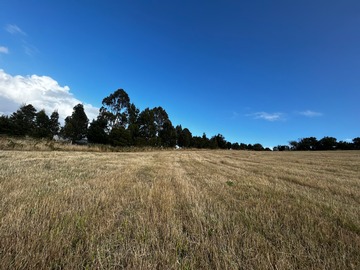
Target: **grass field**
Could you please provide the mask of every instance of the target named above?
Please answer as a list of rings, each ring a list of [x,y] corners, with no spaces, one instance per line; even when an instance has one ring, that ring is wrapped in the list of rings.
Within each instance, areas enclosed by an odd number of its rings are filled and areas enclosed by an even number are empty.
[[[360,152],[259,152],[237,151],[160,151],[129,153],[119,153],[35,151],[0,151],[0,269],[246,269],[360,269]]]

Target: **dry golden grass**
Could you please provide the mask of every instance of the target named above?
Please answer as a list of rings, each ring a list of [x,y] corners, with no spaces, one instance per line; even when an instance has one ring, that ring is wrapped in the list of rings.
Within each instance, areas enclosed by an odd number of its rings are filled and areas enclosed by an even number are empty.
[[[214,151],[167,151],[136,153],[121,153],[0,151],[0,269],[246,269],[360,269],[360,152],[280,152]]]
[[[0,150],[30,151],[61,151],[92,152],[141,152],[159,150],[159,148],[151,147],[147,146],[141,147],[114,147],[109,145],[95,144],[82,145],[74,144],[64,141],[57,141],[46,139],[39,139],[28,137],[13,137],[5,136],[0,134]]]
[[[16,137],[0,136],[0,150],[5,150],[28,151],[76,151],[97,152],[109,150],[112,148],[106,146],[100,145],[93,146],[79,145],[73,145],[68,142],[57,142],[53,140],[45,139],[35,139],[30,137],[24,138],[26,137]]]

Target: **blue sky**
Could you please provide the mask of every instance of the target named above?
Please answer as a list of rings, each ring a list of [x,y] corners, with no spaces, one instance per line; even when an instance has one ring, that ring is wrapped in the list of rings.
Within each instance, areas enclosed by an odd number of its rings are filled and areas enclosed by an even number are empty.
[[[0,17],[0,93],[0,112],[5,113],[21,102],[35,103],[47,109],[59,109],[62,99],[70,108],[77,101],[85,103],[91,116],[101,105],[102,99],[120,87],[126,90],[132,101],[141,109],[148,107],[161,106],[167,111],[174,125],[181,124],[191,130],[194,135],[201,135],[204,131],[209,137],[221,132],[231,142],[261,143],[265,146],[273,146],[313,135],[319,139],[325,136],[335,136],[339,141],[360,136],[359,118],[360,112],[360,2],[348,0],[338,1],[327,0],[297,1],[176,1],[103,1],[87,0],[69,1],[1,0]],[[20,94],[30,90],[32,94]],[[62,97],[55,102],[56,95]],[[26,101],[20,99],[27,95]]]

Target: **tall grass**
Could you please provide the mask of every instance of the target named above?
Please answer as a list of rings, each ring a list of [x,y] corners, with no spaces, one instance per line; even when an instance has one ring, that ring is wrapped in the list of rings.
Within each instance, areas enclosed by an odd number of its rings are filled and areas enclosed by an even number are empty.
[[[360,269],[360,152],[324,152],[266,153],[241,151],[167,151],[132,153],[61,152],[56,151],[38,152],[0,151],[0,269],[224,269]]]
[[[65,151],[88,152],[138,152],[166,150],[167,149],[156,147],[146,146],[142,146],[114,147],[109,145],[97,144],[92,144],[90,143],[85,145],[73,144],[69,141],[56,141],[48,139],[39,139],[28,137],[12,137],[0,135],[0,150],[30,151]]]

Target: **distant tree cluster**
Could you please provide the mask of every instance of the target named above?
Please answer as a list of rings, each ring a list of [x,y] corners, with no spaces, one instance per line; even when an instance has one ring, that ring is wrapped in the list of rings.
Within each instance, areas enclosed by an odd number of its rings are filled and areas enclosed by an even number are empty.
[[[90,123],[82,104],[76,105],[73,109],[72,115],[65,118],[65,122],[62,128],[59,123],[59,114],[55,110],[49,117],[44,110],[38,111],[30,104],[21,106],[18,110],[9,116],[0,116],[0,133],[12,136],[29,136],[37,138],[53,138],[56,134],[75,143],[82,143],[86,138],[89,143],[110,145],[116,147],[144,146],[159,147],[173,147],[177,146],[183,148],[216,149],[251,150],[258,151],[270,151],[269,147],[265,148],[259,143],[254,144],[234,143],[227,141],[223,135],[219,134],[208,138],[204,132],[202,136],[193,136],[190,130],[179,125],[174,127],[167,113],[162,107],[148,108],[141,111],[131,102],[127,93],[123,89],[119,89],[103,99],[97,118]],[[333,150],[338,149],[345,150],[360,149],[360,138],[356,138],[351,142],[338,141],[332,137],[325,137],[318,141],[314,136],[290,142],[289,145],[280,145],[273,148],[278,151],[297,150]]]
[[[360,137],[352,139],[352,142],[344,141],[337,141],[337,139],[333,137],[326,136],[319,140],[314,137],[308,137],[300,139],[297,141],[290,141],[288,145],[280,145],[274,148],[274,150],[281,151],[290,151],[288,150],[297,151],[314,151],[319,150],[317,151],[324,150],[360,150]]]
[[[208,138],[205,133],[201,136],[193,136],[190,130],[179,125],[174,127],[166,111],[161,107],[147,108],[142,111],[139,110],[134,103],[131,103],[128,95],[123,89],[119,89],[103,99],[99,114],[90,124],[87,130],[87,137],[90,143],[103,144],[108,144],[121,147],[132,146],[172,147],[191,148],[226,149],[241,149],[264,150],[261,144],[251,145],[233,143],[226,141],[223,135],[219,134],[212,137]]]
[[[59,115],[57,111],[54,111],[49,117],[44,110],[38,111],[33,107],[30,103],[29,105],[23,105],[15,112],[10,116],[0,116],[0,134],[5,134],[13,136],[29,136],[37,138],[53,138],[53,136],[59,134],[60,128],[59,119]]]
[[[75,143],[83,143],[85,138],[89,143],[110,145],[116,147],[142,146],[161,147],[201,148],[216,149],[253,150],[261,151],[271,149],[266,149],[260,144],[242,144],[228,142],[221,133],[208,139],[205,133],[201,136],[193,136],[190,130],[179,125],[174,127],[167,113],[162,107],[148,108],[141,111],[131,102],[127,93],[123,89],[119,89],[103,99],[97,118],[90,123],[82,104],[79,104],[74,107],[71,115],[65,118],[65,122],[62,128],[59,123],[59,114],[55,111],[49,116],[42,110],[38,112],[31,104],[21,106],[18,110],[9,116],[0,116],[0,134],[4,134],[12,136],[29,136],[37,138],[53,138],[56,134]]]

